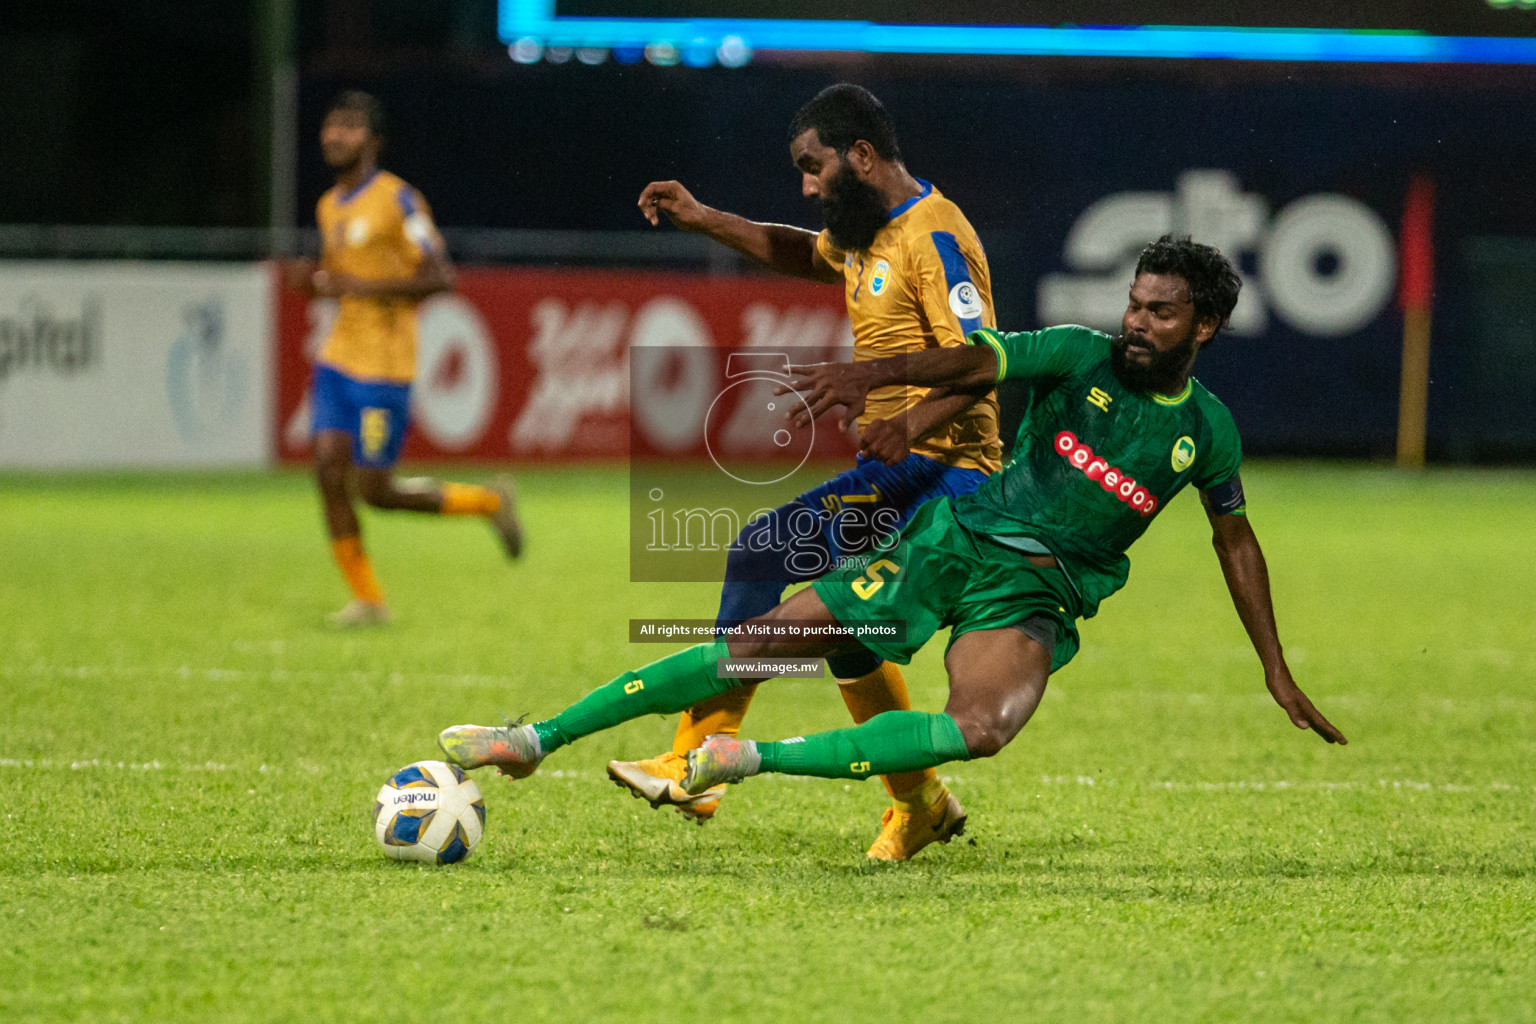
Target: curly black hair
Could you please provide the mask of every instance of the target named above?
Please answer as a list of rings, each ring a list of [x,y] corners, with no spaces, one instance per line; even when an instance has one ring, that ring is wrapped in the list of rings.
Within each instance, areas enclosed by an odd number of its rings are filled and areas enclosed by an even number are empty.
[[[383,107],[379,100],[371,94],[360,90],[353,89],[344,91],[336,96],[327,108],[327,115],[338,110],[356,111],[363,115],[371,134],[376,138],[383,139],[385,132],[385,119]]]
[[[825,88],[799,110],[789,126],[789,142],[793,141],[808,130],[815,130],[822,144],[833,149],[842,157],[859,140],[867,141],[881,158],[890,161],[901,161],[894,122],[880,101],[869,91],[855,84],[841,83]]]
[[[1241,288],[1241,278],[1231,262],[1217,248],[1192,241],[1188,236],[1177,238],[1165,235],[1141,250],[1136,269],[1137,276],[1144,273],[1174,275],[1183,278],[1189,287],[1197,321],[1216,320],[1217,332],[1228,325]]]

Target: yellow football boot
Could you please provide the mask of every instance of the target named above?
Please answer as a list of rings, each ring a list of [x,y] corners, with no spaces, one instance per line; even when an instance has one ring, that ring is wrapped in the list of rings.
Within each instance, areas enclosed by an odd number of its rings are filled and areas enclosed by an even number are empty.
[[[607,768],[608,774],[615,784],[630,791],[634,797],[647,800],[654,809],[669,805],[676,807],[680,814],[702,826],[715,814],[726,788],[723,784],[712,787],[696,795],[690,795],[680,786],[688,768],[686,756],[669,751],[656,757],[637,761],[611,761]]]
[[[967,816],[960,802],[946,789],[942,789],[939,798],[932,803],[909,811],[893,806],[887,809],[882,820],[882,831],[867,853],[867,858],[884,861],[901,861],[909,859],[933,842],[948,843],[953,837],[963,834]]]

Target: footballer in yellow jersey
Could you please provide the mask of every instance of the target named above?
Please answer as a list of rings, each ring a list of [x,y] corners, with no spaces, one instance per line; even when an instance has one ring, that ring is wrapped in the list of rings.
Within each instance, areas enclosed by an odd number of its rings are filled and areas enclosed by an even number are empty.
[[[877,98],[858,86],[841,84],[822,91],[796,114],[789,131],[791,159],[800,172],[803,194],[819,202],[827,225],[822,233],[753,221],[702,205],[678,182],[652,182],[639,197],[641,212],[655,225],[663,215],[682,230],[703,233],[779,272],[844,287],[858,361],[946,346],[964,346],[967,331],[994,325],[989,272],[983,248],[959,208],[928,183],[911,176],[902,160],[892,120]],[[861,419],[867,439],[854,467],[746,526],[729,553],[717,622],[723,628],[758,616],[777,606],[785,585],[819,576],[848,557],[866,553],[930,499],[972,494],[1000,465],[997,408],[990,386],[964,391],[901,386],[871,395]],[[683,716],[671,752],[643,761],[609,763],[610,777],[654,806],[670,804],[700,823],[714,814],[724,786],[691,796],[680,788],[686,753],[714,733],[736,734],[755,687],[747,684],[698,705]],[[886,776],[893,802],[869,857],[904,860],[933,841],[946,841],[963,830],[965,811],[931,770]],[[856,722],[911,707],[899,668],[864,648],[827,659]],[[772,538],[803,535],[804,529],[785,530],[791,517],[803,524],[808,509],[820,524],[821,572],[805,573]]]
[[[354,598],[330,619],[338,627],[386,623],[388,608],[361,543],[360,526],[350,495],[352,477],[364,502],[378,509],[484,516],[497,531],[509,556],[520,555],[522,540],[509,480],[492,488],[420,478],[397,481],[393,472],[408,427],[410,387],[415,375],[418,302],[452,287],[454,274],[424,198],[407,183],[377,166],[383,119],[379,102],[367,93],[348,91],[336,99],[323,121],[320,143],[325,161],[336,172],[337,184],[322,196],[316,209],[321,238],[321,263],[291,266],[290,283],[318,296],[338,299],[339,311],[316,361],[312,392],[316,472],[334,555]]]
[[[943,346],[962,346],[969,331],[995,326],[989,272],[982,245],[960,209],[926,181],[915,179],[921,191],[895,207],[866,249],[841,249],[829,228],[816,237],[817,254],[843,274],[856,362]],[[995,396],[989,395],[927,435],[912,439],[909,450],[947,465],[993,473],[1001,467],[1001,444],[998,434],[998,408]],[[898,385],[872,391],[858,419],[859,426],[902,417],[928,393],[926,388]]]

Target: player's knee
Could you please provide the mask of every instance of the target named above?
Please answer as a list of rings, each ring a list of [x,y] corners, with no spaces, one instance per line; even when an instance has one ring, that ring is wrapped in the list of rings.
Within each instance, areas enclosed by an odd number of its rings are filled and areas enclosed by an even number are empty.
[[[374,508],[389,509],[396,507],[396,493],[391,481],[387,478],[371,473],[362,473],[358,480],[358,492],[363,501]]]
[[[317,483],[322,493],[328,496],[345,496],[347,479],[348,463],[345,458],[339,458],[332,456],[317,457],[315,464],[315,472]]]
[[[775,653],[772,649],[772,641],[758,638],[750,635],[734,638],[728,641],[728,650],[733,658],[743,659],[764,657]],[[758,620],[750,620],[743,624],[743,628],[749,630],[754,624],[758,624]]]
[[[988,712],[954,717],[964,739],[970,758],[993,757],[1006,747],[1018,730],[1004,715]]]
[[[752,527],[747,527],[728,550],[725,571],[725,581],[730,582],[738,582],[752,580],[755,574],[756,564],[760,557],[757,552],[752,551],[747,548],[744,541]]]
[[[774,635],[776,622],[770,615],[747,620],[742,623],[742,631],[728,640],[727,644],[731,657],[744,659],[792,656],[814,657],[818,654],[802,653],[804,642],[796,643],[784,637]]]
[[[884,660],[882,656],[861,646],[854,650],[841,651],[826,658],[828,669],[834,677],[840,680],[857,680],[876,670]]]
[[[725,577],[728,582],[766,582],[772,580],[784,580],[783,550],[774,540],[776,511],[758,518],[743,527],[728,550]]]

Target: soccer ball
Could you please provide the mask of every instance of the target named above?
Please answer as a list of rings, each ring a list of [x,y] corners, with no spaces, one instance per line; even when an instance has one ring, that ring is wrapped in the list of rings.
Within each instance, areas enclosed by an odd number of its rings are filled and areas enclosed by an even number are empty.
[[[386,855],[393,859],[448,864],[464,860],[478,843],[483,833],[486,810],[479,788],[460,768],[438,760],[416,761],[393,774],[379,791],[374,810],[376,836]]]

